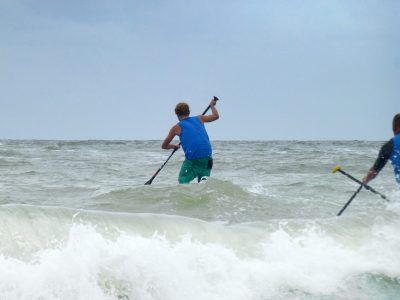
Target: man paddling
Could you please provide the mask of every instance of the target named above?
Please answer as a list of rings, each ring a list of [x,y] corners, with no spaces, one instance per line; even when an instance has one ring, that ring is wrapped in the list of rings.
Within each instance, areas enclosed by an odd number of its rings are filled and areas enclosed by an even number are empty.
[[[192,117],[190,117],[190,110],[188,104],[182,102],[177,104],[175,108],[175,112],[178,118],[179,122],[172,127],[162,144],[162,149],[179,149],[181,144],[186,158],[182,165],[178,179],[180,184],[188,183],[197,177],[198,183],[203,179],[201,178],[210,176],[213,163],[212,154],[212,148],[204,123],[213,122],[219,118],[219,114],[215,106],[217,101],[213,100],[210,103],[212,115],[203,115]],[[180,138],[180,144],[170,144],[176,135]]]
[[[377,159],[375,163],[364,178],[362,183],[368,184],[368,182],[375,178],[378,174],[383,168],[386,164],[389,159],[393,166],[396,180],[400,187],[400,113],[394,116],[392,126],[394,137],[382,146]]]

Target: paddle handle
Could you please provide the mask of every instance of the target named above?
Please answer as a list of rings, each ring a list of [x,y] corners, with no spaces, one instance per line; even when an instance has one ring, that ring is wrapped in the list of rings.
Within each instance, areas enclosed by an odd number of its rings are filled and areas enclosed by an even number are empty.
[[[340,166],[336,166],[332,169],[332,173],[336,173],[338,171],[347,177],[356,182],[362,186],[366,189],[378,195],[382,198],[386,200],[386,201],[390,201],[387,197],[374,189],[370,186],[362,182],[346,172],[342,170]]]
[[[204,111],[202,114],[203,115],[205,115],[211,107],[211,105],[209,105]],[[218,97],[214,96],[213,97],[213,101],[217,101],[220,99]]]
[[[370,186],[366,184],[365,184],[351,175],[344,171],[340,169],[338,171],[349,178],[358,183],[365,188],[370,191],[378,195],[382,198],[386,200],[387,201],[389,201],[387,197],[374,189]]]

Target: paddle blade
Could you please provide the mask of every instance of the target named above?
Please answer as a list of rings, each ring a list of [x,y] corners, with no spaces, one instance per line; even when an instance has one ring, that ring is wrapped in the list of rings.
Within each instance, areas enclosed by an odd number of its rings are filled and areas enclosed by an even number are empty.
[[[143,185],[151,185],[153,180],[154,180],[159,171],[158,169],[158,171]]]
[[[153,178],[151,178],[151,179],[147,181],[144,185],[151,185],[151,184],[153,180]]]
[[[335,173],[341,169],[342,168],[338,165],[336,166],[332,169],[332,173]]]

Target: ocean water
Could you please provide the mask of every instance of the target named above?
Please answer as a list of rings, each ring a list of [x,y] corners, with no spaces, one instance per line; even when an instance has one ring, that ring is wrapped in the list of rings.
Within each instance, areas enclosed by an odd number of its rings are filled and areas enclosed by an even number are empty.
[[[177,174],[184,155],[178,151],[150,186],[143,185],[166,159],[170,153],[160,149],[160,141],[18,141],[2,140],[0,144],[0,299],[85,299],[186,300],[347,299],[400,299],[400,195],[389,164],[371,185],[391,199],[389,203],[363,189],[341,217],[335,216],[357,188],[356,184],[341,174],[332,174],[331,170],[336,164],[360,179],[372,164],[382,142],[347,141],[301,142],[214,142],[214,166],[212,177],[203,184],[177,185]]]

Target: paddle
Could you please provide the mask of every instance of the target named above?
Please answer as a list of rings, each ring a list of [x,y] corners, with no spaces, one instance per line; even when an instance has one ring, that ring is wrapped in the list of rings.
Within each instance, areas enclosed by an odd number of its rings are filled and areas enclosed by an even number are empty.
[[[338,216],[340,216],[344,211],[357,195],[361,190],[363,187],[361,184],[360,186],[348,201],[340,211],[337,215]]]
[[[334,173],[338,172],[338,171],[352,180],[356,182],[366,189],[378,195],[382,198],[386,200],[386,201],[390,201],[387,197],[374,189],[370,186],[364,183],[352,176],[346,172],[342,170],[340,166],[337,166],[332,169],[332,173]]]
[[[152,182],[158,174],[163,168],[174,154],[177,150],[178,149],[174,149],[173,151],[167,159],[162,165],[154,174],[145,184],[146,185],[151,185],[152,183]],[[210,104],[204,111],[202,114],[203,115],[205,115],[211,107]],[[214,101],[218,101],[220,99],[215,96],[213,98]]]

